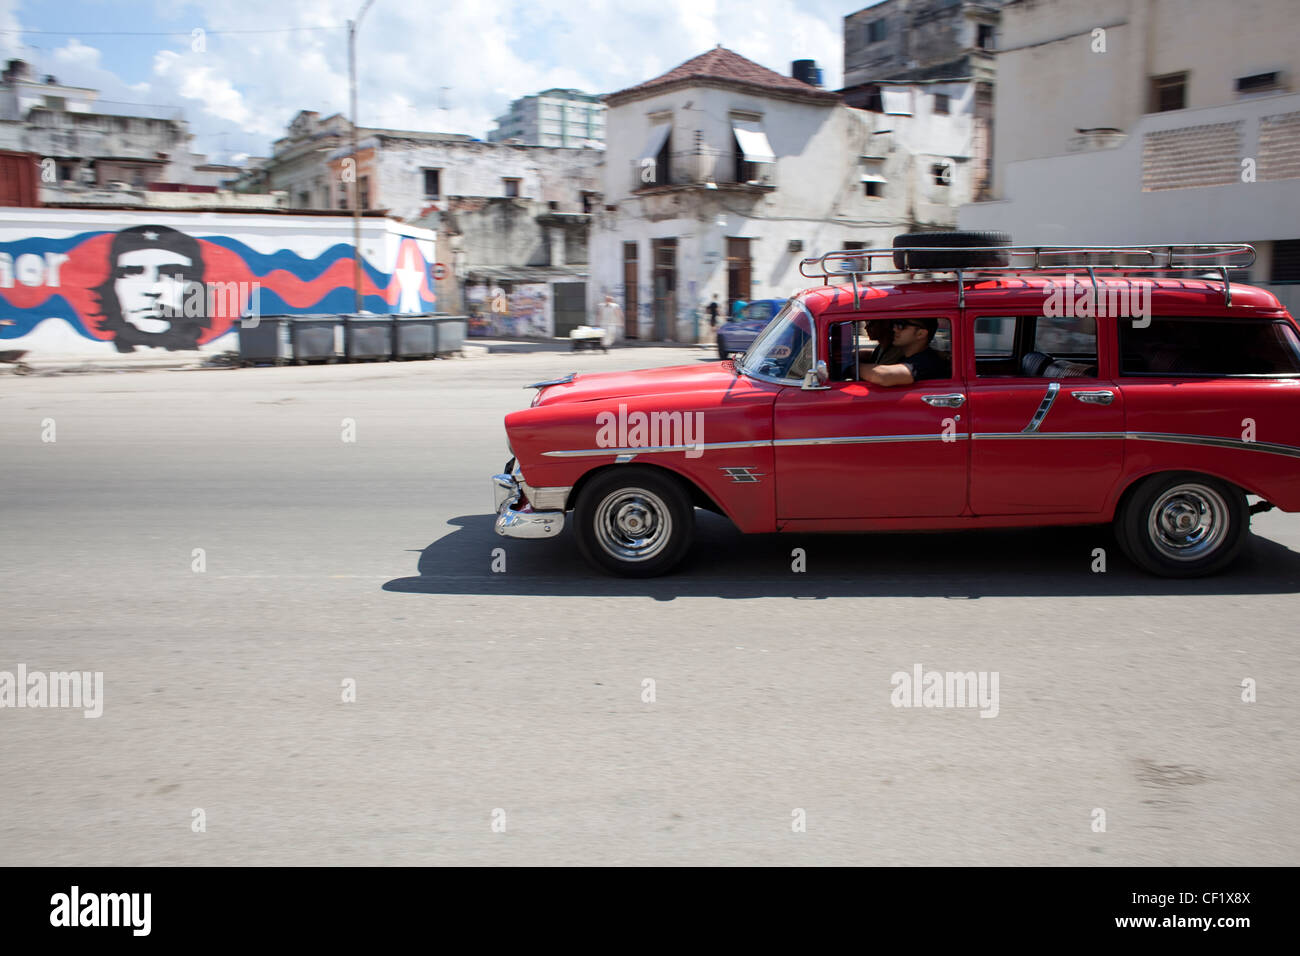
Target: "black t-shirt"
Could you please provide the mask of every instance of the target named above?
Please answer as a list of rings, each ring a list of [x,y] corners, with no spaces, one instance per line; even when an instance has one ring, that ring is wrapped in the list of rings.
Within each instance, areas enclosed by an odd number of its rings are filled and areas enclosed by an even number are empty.
[[[905,357],[898,363],[906,366],[910,369],[914,382],[930,379],[945,379],[950,377],[950,369],[948,363],[936,351],[928,347],[910,357]]]
[[[711,324],[716,324],[719,311],[719,306],[717,302],[710,302],[706,308]]]

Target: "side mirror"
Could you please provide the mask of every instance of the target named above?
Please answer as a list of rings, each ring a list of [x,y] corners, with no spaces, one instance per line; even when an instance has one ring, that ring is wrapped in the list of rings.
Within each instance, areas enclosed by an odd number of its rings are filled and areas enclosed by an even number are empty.
[[[801,388],[805,390],[819,390],[829,388],[827,384],[829,377],[827,363],[823,360],[818,360],[813,368],[808,370],[804,377]]]

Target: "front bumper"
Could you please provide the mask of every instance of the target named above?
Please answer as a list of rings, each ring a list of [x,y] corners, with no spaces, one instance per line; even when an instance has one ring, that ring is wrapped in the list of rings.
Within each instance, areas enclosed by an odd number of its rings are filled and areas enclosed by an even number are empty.
[[[531,504],[519,505],[523,498],[521,484],[514,475],[502,473],[492,476],[496,513],[495,532],[500,535],[515,538],[548,538],[557,536],[564,526],[565,511],[534,511]]]

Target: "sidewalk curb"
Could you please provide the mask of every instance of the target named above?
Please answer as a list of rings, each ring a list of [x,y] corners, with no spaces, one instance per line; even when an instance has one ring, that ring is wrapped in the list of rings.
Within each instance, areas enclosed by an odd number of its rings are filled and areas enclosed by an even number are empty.
[[[23,362],[34,376],[65,374],[119,373],[165,370],[180,371],[225,370],[242,368],[237,359],[232,361],[222,360],[222,353],[202,353],[186,355],[90,356],[83,355],[25,356]],[[564,355],[573,353],[566,340],[536,339],[495,339],[481,342],[465,342],[459,351],[462,359],[480,360],[495,356],[544,354]],[[686,352],[697,352],[703,347],[698,344],[647,342],[617,342],[609,351],[634,351],[640,348],[673,348]],[[14,371],[0,364],[0,376]],[[338,365],[374,364],[342,362]]]

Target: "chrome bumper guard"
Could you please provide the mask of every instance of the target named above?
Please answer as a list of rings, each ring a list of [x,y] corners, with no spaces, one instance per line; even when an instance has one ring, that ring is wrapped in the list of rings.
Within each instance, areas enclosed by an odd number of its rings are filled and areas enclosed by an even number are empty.
[[[530,503],[516,509],[522,497],[520,484],[512,474],[496,474],[492,478],[497,517],[494,528],[497,534],[508,537],[529,539],[556,537],[563,528],[565,516],[563,511],[534,511]]]

